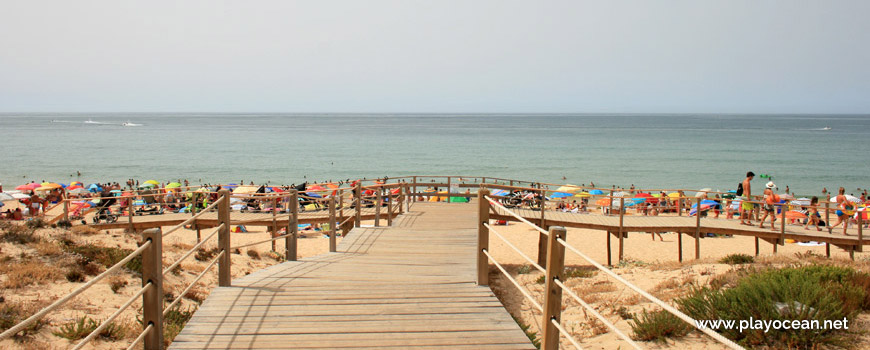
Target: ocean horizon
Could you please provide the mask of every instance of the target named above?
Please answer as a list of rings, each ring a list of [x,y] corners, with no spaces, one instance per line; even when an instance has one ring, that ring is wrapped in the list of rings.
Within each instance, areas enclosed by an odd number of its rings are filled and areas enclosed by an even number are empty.
[[[193,183],[224,183],[241,181],[279,185],[304,182],[413,175],[451,175],[501,177],[544,182],[647,188],[709,188],[725,191],[734,189],[748,171],[770,176],[780,189],[807,195],[820,195],[823,187],[831,191],[842,185],[850,194],[866,188],[870,165],[868,153],[854,146],[870,138],[870,114],[727,114],[545,113],[525,114],[485,113],[386,113],[1,113],[0,124],[5,139],[0,182],[6,187],[32,181],[124,182],[127,178],[164,181],[187,179]],[[756,178],[758,189],[768,180]]]

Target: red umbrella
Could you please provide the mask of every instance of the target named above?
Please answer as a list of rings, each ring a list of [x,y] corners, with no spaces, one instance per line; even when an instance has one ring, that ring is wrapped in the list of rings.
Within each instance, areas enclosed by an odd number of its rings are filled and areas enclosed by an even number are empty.
[[[645,201],[648,203],[656,203],[658,202],[658,198],[653,197],[651,194],[641,192],[636,195],[635,198],[645,198]]]
[[[399,194],[400,190],[399,188],[394,188],[396,189],[392,189],[391,192],[390,190],[391,194]]]
[[[16,187],[15,189],[18,190],[27,191],[25,190],[30,190],[32,189],[28,186],[31,184],[27,184],[25,185],[21,185]]]
[[[82,186],[78,185],[75,185],[67,187],[67,191],[83,188]]]
[[[323,191],[327,189],[323,187],[318,185],[314,185],[307,188],[306,187],[306,191]]]
[[[282,193],[286,191],[279,187],[272,187],[273,192]]]

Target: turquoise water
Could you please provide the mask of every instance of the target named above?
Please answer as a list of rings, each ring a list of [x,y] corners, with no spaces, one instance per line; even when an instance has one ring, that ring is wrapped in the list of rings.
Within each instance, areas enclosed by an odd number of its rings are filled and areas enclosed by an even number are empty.
[[[236,182],[240,180],[277,184],[299,183],[303,181],[424,174],[436,175],[449,174],[525,179],[561,183],[650,187],[734,189],[747,171],[772,175],[782,191],[787,184],[794,193],[813,194],[843,186],[853,193],[870,185],[870,153],[865,146],[870,138],[870,116],[744,115],[729,116],[701,115],[334,115],[98,114],[0,114],[3,141],[0,153],[0,180],[6,189],[28,181],[123,181],[129,178],[166,180],[188,179],[192,182]],[[137,127],[120,126],[125,120],[144,125]],[[759,188],[767,180],[755,178]],[[84,124],[87,119],[106,124]]]

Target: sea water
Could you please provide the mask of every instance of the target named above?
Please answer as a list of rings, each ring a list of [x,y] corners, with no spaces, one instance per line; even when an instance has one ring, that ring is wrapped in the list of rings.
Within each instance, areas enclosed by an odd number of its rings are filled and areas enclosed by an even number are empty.
[[[870,116],[772,115],[443,115],[211,114],[6,114],[0,115],[0,180],[6,189],[29,181],[95,182],[155,179],[164,182],[187,179],[194,183],[268,182],[275,185],[316,181],[410,175],[456,175],[502,177],[545,182],[647,188],[711,188],[724,191],[734,189],[748,171],[771,176],[782,192],[787,185],[798,194],[820,194],[823,187],[831,191],[842,185],[852,194],[870,185]],[[769,180],[756,177],[757,189]],[[121,126],[128,121],[142,126]]]

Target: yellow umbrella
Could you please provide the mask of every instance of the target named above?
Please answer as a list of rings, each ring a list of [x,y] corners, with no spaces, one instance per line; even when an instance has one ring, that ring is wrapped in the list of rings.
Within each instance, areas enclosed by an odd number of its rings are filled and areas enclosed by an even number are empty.
[[[54,189],[61,188],[63,187],[59,184],[55,183],[43,183],[41,187],[42,188],[47,188]]]
[[[55,188],[51,187],[41,186],[43,187],[36,188],[35,191],[48,191],[53,189]]]
[[[160,183],[154,180],[148,180],[143,183],[147,184],[151,184],[156,186],[160,184]]]
[[[676,198],[680,197],[680,194],[677,192],[673,192],[666,195],[670,198]]]
[[[592,195],[587,192],[581,192],[579,193],[575,193],[574,197],[579,197],[583,198],[592,197],[590,196]]]

